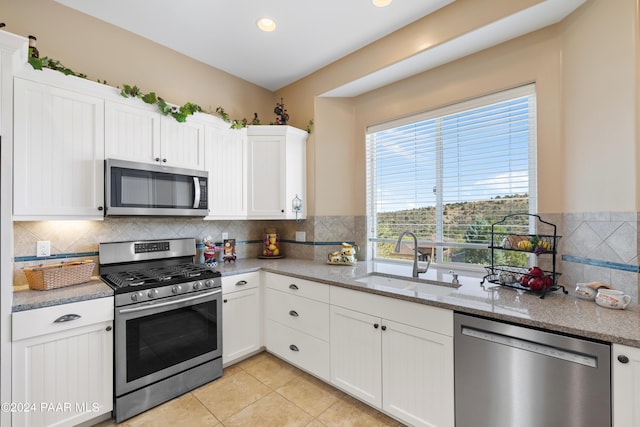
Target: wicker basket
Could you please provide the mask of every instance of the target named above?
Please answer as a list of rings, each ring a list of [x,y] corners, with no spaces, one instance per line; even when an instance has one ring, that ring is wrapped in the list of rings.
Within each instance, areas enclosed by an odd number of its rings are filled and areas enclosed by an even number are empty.
[[[90,260],[80,262],[64,263],[23,269],[25,275],[30,289],[39,290],[49,290],[79,284],[89,281],[94,268],[94,261]]]

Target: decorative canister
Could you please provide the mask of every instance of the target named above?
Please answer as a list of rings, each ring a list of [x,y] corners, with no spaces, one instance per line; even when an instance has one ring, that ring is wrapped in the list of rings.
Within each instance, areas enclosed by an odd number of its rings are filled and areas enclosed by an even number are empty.
[[[266,228],[263,241],[264,245],[262,253],[262,256],[267,257],[282,257],[282,253],[280,249],[280,237],[275,228]]]

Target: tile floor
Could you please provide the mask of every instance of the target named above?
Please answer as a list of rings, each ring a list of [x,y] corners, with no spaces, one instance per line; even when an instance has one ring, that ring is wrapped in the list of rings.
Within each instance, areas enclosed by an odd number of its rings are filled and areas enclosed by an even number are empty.
[[[263,352],[225,369],[223,377],[186,394],[118,424],[111,420],[100,423],[97,427],[119,426],[124,427],[161,426],[218,427],[254,426],[267,427],[296,426],[318,427],[345,426],[353,427],[398,426],[403,425],[308,374],[266,352]]]

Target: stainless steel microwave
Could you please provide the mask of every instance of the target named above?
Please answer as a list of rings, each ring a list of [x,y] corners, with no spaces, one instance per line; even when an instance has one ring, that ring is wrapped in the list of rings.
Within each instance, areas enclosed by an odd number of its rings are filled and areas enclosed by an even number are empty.
[[[208,172],[174,167],[163,165],[148,164],[108,158],[105,162],[105,216],[121,216],[125,215],[136,216],[206,216],[208,212]]]

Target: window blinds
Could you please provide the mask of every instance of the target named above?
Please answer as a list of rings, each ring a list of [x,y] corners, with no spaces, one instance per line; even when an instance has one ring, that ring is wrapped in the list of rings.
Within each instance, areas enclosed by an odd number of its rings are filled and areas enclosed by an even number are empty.
[[[529,203],[534,200],[536,122],[535,85],[525,86],[371,127],[367,131],[367,191],[373,238],[395,237],[405,230],[414,231],[421,239],[445,243],[487,243],[486,233],[473,233],[473,227],[486,227],[509,213],[530,211]]]

